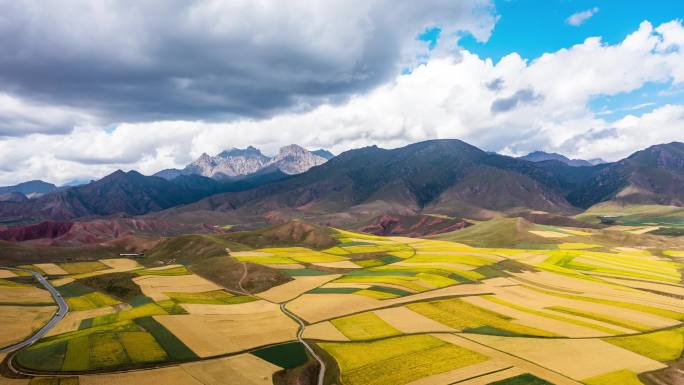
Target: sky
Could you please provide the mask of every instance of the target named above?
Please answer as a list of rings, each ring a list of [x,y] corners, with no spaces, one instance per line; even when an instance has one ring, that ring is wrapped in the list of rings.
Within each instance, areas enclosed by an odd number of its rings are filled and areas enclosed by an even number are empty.
[[[232,147],[256,146],[269,155],[294,142],[311,149],[325,148],[335,153],[370,145],[392,148],[427,139],[458,138],[486,150],[519,157],[534,150],[557,152],[573,158],[617,160],[647,146],[684,139],[684,2],[656,0],[644,2],[565,0],[440,0],[428,1],[390,0],[288,1],[238,0],[227,1],[145,0],[139,2],[68,0],[0,0],[0,151],[0,186],[37,178],[58,184],[100,178],[120,168],[150,174],[165,168],[182,167],[203,153],[215,154]]]

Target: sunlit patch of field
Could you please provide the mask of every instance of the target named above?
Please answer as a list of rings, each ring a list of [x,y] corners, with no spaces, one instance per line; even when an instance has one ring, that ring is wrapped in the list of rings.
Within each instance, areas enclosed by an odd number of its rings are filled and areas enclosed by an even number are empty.
[[[57,306],[0,306],[0,343],[0,347],[4,347],[20,341],[29,336],[36,330],[49,321],[57,309]]]
[[[16,274],[10,270],[4,269],[0,269],[0,279],[16,277]]]
[[[330,321],[324,321],[311,325],[307,325],[305,329],[303,334],[303,338],[308,339],[328,341],[349,341],[349,338],[342,334],[338,328],[333,325]]]
[[[344,335],[351,340],[359,340],[374,339],[398,335],[402,334],[396,329],[372,312],[366,312],[335,319],[330,322]]]
[[[320,343],[319,345],[334,357],[340,369],[342,382],[347,385],[404,384],[426,377],[481,363],[488,360],[487,356],[446,342],[429,335],[410,336],[398,337],[369,342],[333,343]]]
[[[126,258],[112,258],[108,259],[102,259],[98,261],[113,269],[115,269],[119,271],[132,270],[140,267],[140,265],[134,260]]]
[[[554,336],[555,334],[544,330],[512,322],[514,319],[510,317],[467,302],[462,299],[450,299],[446,300],[441,300],[408,304],[407,308],[422,315],[459,331],[470,333],[476,333],[500,335],[545,336]]]
[[[529,232],[535,235],[537,235],[546,238],[563,238],[571,236],[571,234],[567,234],[562,232],[543,230],[530,230]]]
[[[35,305],[40,304],[44,305],[54,303],[53,299],[48,291],[29,284],[21,283],[5,279],[0,279],[0,305]]]
[[[220,290],[222,288],[212,282],[193,274],[188,275],[172,276],[158,276],[154,275],[140,276],[133,279],[136,284],[139,285],[143,293],[147,296],[157,301],[169,299],[165,292],[181,292],[194,293]]]
[[[208,309],[227,308],[227,314],[218,314],[212,311],[206,311],[212,314],[163,315],[153,317],[178,338],[196,354],[201,357],[207,357],[254,348],[261,346],[294,340],[298,326],[295,322],[280,311],[277,304],[264,303],[255,309],[256,302],[234,305],[193,305]],[[241,307],[255,310],[248,312],[236,312]]]
[[[229,383],[245,385],[265,385],[272,384],[271,376],[282,368],[250,354],[241,354],[234,356],[208,360],[143,371],[132,371],[123,373],[90,375],[79,376],[79,385],[121,385],[144,384],[186,385],[221,384]]]
[[[575,325],[574,329],[568,326],[566,331],[571,337],[592,336],[597,331],[611,335],[633,333],[678,325],[682,317],[682,313],[642,304],[582,296],[575,294],[559,293],[520,285],[510,287],[497,291],[496,295],[483,297],[491,302],[534,315],[540,316]],[[594,333],[590,333],[586,328],[594,329]]]
[[[210,304],[219,305],[236,304],[254,301],[257,299],[253,297],[238,295],[234,295],[224,290],[213,290],[215,291],[201,292],[165,292],[164,294],[176,302],[184,304]]]
[[[70,309],[65,318],[55,325],[46,335],[48,337],[64,333],[75,331],[79,329],[84,320],[86,320],[113,313],[117,310],[110,306],[108,307],[102,307],[90,310],[76,311],[74,309]]]
[[[33,265],[45,274],[50,275],[66,275],[70,273],[66,271],[61,267],[56,264],[52,263],[42,263],[38,264]]]
[[[684,251],[678,250],[666,250],[662,252],[664,253],[663,254],[671,257],[684,259]]]
[[[457,330],[411,310],[404,306],[399,307],[391,307],[373,311],[373,313],[379,317],[391,326],[401,332],[409,334],[431,332],[453,332]]]
[[[600,245],[583,243],[579,242],[574,242],[576,243],[562,243],[557,245],[558,248],[564,250],[580,250],[596,248],[602,247]]]
[[[191,274],[184,265],[170,265],[166,266],[146,269],[136,270],[135,273],[141,276],[149,275],[166,276],[170,276],[187,275]]]
[[[681,278],[679,270],[682,268],[682,264],[655,257],[649,254],[639,253],[627,253],[623,252],[618,254],[602,252],[579,250],[557,250],[544,252],[550,257],[543,262],[535,266],[552,270],[554,266],[568,270],[592,275],[625,277],[673,283],[679,283]]]
[[[525,359],[562,374],[578,381],[608,373],[621,370],[628,370],[638,373],[659,369],[665,367],[662,363],[621,348],[599,339],[541,339],[478,335],[469,335],[468,338],[488,346]],[[568,356],[568,352],[572,352],[572,360]]]
[[[59,267],[70,274],[77,274],[88,273],[103,270],[109,269],[110,267],[101,262],[95,261],[88,262],[82,262],[60,263]]]
[[[138,326],[130,321],[123,321],[62,334],[46,338],[19,353],[16,357],[16,362],[23,367],[35,370],[50,371],[81,371],[123,368],[163,361],[167,358],[166,353],[151,335],[140,330]]]
[[[317,275],[313,276],[297,276],[291,281],[257,294],[257,296],[274,302],[283,302],[294,298],[306,292],[322,285],[339,277],[339,275]]]
[[[681,357],[684,350],[684,328],[677,328],[677,329],[661,331],[639,335],[607,338],[604,340],[610,343],[649,358],[662,362],[673,361]]]
[[[103,293],[95,291],[79,296],[65,298],[70,309],[74,311],[80,311],[112,306],[120,303],[121,302]]]
[[[603,374],[582,380],[586,385],[643,385],[635,372],[628,370],[620,370],[616,371]]]

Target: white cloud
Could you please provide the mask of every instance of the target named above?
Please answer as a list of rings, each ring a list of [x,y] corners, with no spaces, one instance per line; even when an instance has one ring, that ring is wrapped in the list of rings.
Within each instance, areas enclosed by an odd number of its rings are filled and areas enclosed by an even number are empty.
[[[294,109],[304,110],[332,100],[342,101],[350,94],[367,91],[400,73],[403,67],[416,65],[416,53],[427,54],[427,43],[417,41],[415,37],[429,27],[438,26],[454,41],[456,32],[472,33],[480,42],[487,40],[496,21],[491,0],[431,0],[427,2],[384,0],[344,0],[317,2],[302,0],[255,1],[251,0],[217,0],[197,1],[175,0],[136,1],[44,0],[0,0],[0,45],[2,52],[0,63],[0,91],[11,91],[17,97],[88,110],[104,122],[194,119],[223,120],[238,117],[266,117]]]
[[[62,135],[32,135],[0,141],[0,165],[14,165],[0,172],[0,184],[35,178],[58,182],[87,177],[102,177],[117,168],[140,170],[145,173],[152,173],[164,168],[182,166],[203,152],[217,153],[226,148],[254,145],[272,154],[282,145],[297,143],[310,148],[327,148],[337,153],[349,149],[374,144],[390,148],[432,138],[459,138],[485,149],[520,155],[538,149],[560,152],[572,157],[618,159],[646,146],[674,140],[684,141],[684,105],[666,105],[638,115],[629,115],[615,122],[608,121],[587,106],[594,96],[627,93],[638,89],[648,82],[671,82],[674,88],[684,84],[684,44],[680,38],[684,28],[676,21],[655,28],[647,21],[618,44],[609,45],[596,38],[586,39],[583,43],[527,61],[514,52],[496,63],[465,51],[452,55],[437,55],[407,75],[399,76],[369,92],[356,94],[340,105],[326,104],[307,111],[283,113],[267,119],[244,119],[228,122],[170,121],[127,123],[119,124],[111,134],[92,124],[78,125],[71,133]],[[515,100],[502,108],[491,108],[501,100]]]
[[[599,12],[599,7],[593,7],[593,8],[583,11],[575,13],[570,16],[566,19],[566,23],[573,26],[579,26]]]

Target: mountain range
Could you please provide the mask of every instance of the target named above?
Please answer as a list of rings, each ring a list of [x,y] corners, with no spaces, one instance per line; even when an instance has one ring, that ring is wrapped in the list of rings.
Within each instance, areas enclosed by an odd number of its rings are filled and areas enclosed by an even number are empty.
[[[600,164],[607,163],[607,162],[599,158],[592,159],[588,160],[578,159],[570,159],[563,155],[556,153],[549,153],[542,151],[536,151],[528,154],[518,158],[521,159],[526,160],[534,162],[539,162],[551,160],[559,161],[566,164],[570,166],[578,167],[587,166],[594,166]]]
[[[204,153],[197,159],[182,169],[165,169],[153,175],[171,180],[180,175],[199,175],[219,180],[232,179],[237,179],[258,173],[267,173],[277,170],[290,175],[302,173],[313,167],[324,163],[334,155],[325,150],[309,151],[299,145],[293,144],[281,148],[274,157],[265,156],[260,150],[252,146],[242,149],[234,148],[223,151],[214,157]]]
[[[181,174],[170,180],[155,176],[145,176],[134,171],[126,172],[118,171],[98,181],[61,191],[54,191],[37,198],[20,202],[8,201],[0,202],[0,222],[9,224],[32,222],[48,219],[61,220],[122,214],[176,221],[215,221],[223,223],[253,223],[300,217],[326,224],[347,223],[365,223],[371,227],[381,222],[382,215],[436,215],[454,219],[452,224],[461,223],[459,218],[489,218],[497,215],[538,211],[559,214],[577,213],[597,203],[611,200],[626,203],[684,206],[684,144],[676,142],[649,147],[617,162],[576,168],[556,159],[537,162],[485,152],[460,140],[431,140],[389,150],[374,146],[347,151],[301,174],[290,175],[278,167],[260,169],[239,179],[213,179],[197,174]],[[258,157],[260,152],[252,147],[242,150],[228,150],[221,158],[230,159]],[[274,167],[294,153],[301,155],[301,151],[288,146],[281,156],[268,159]]]

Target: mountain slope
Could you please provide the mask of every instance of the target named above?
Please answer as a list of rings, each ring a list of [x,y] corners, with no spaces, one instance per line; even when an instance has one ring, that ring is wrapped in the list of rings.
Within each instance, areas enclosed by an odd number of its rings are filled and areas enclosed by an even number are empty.
[[[181,175],[170,181],[155,176],[146,176],[134,171],[124,172],[119,170],[101,179],[88,184],[50,193],[34,199],[16,199],[0,200],[0,222],[13,223],[23,223],[41,220],[68,220],[85,217],[106,216],[117,214],[140,215],[194,202],[211,195],[228,191],[242,191],[287,178],[288,176],[278,170],[260,173],[237,181],[222,182],[198,175]]]
[[[590,177],[594,168],[574,168],[555,161],[543,165],[485,152],[459,140],[434,140],[414,144],[398,149],[388,150],[372,147],[348,151],[305,173],[259,188],[239,193],[220,194],[182,208],[182,210],[204,210],[237,211],[244,215],[263,216],[273,211],[293,209],[304,215],[321,215],[339,212],[362,211],[364,216],[379,215],[393,207],[413,211],[437,212],[455,216],[474,205],[481,209],[498,211],[519,208],[557,212],[566,212],[574,210],[563,196],[579,183]]]
[[[577,189],[569,194],[568,198],[575,206],[586,208],[603,201],[614,200],[624,203],[635,204],[650,204],[684,206],[684,150],[684,143],[674,142],[668,144],[656,145],[635,153],[625,159],[605,166]]]

